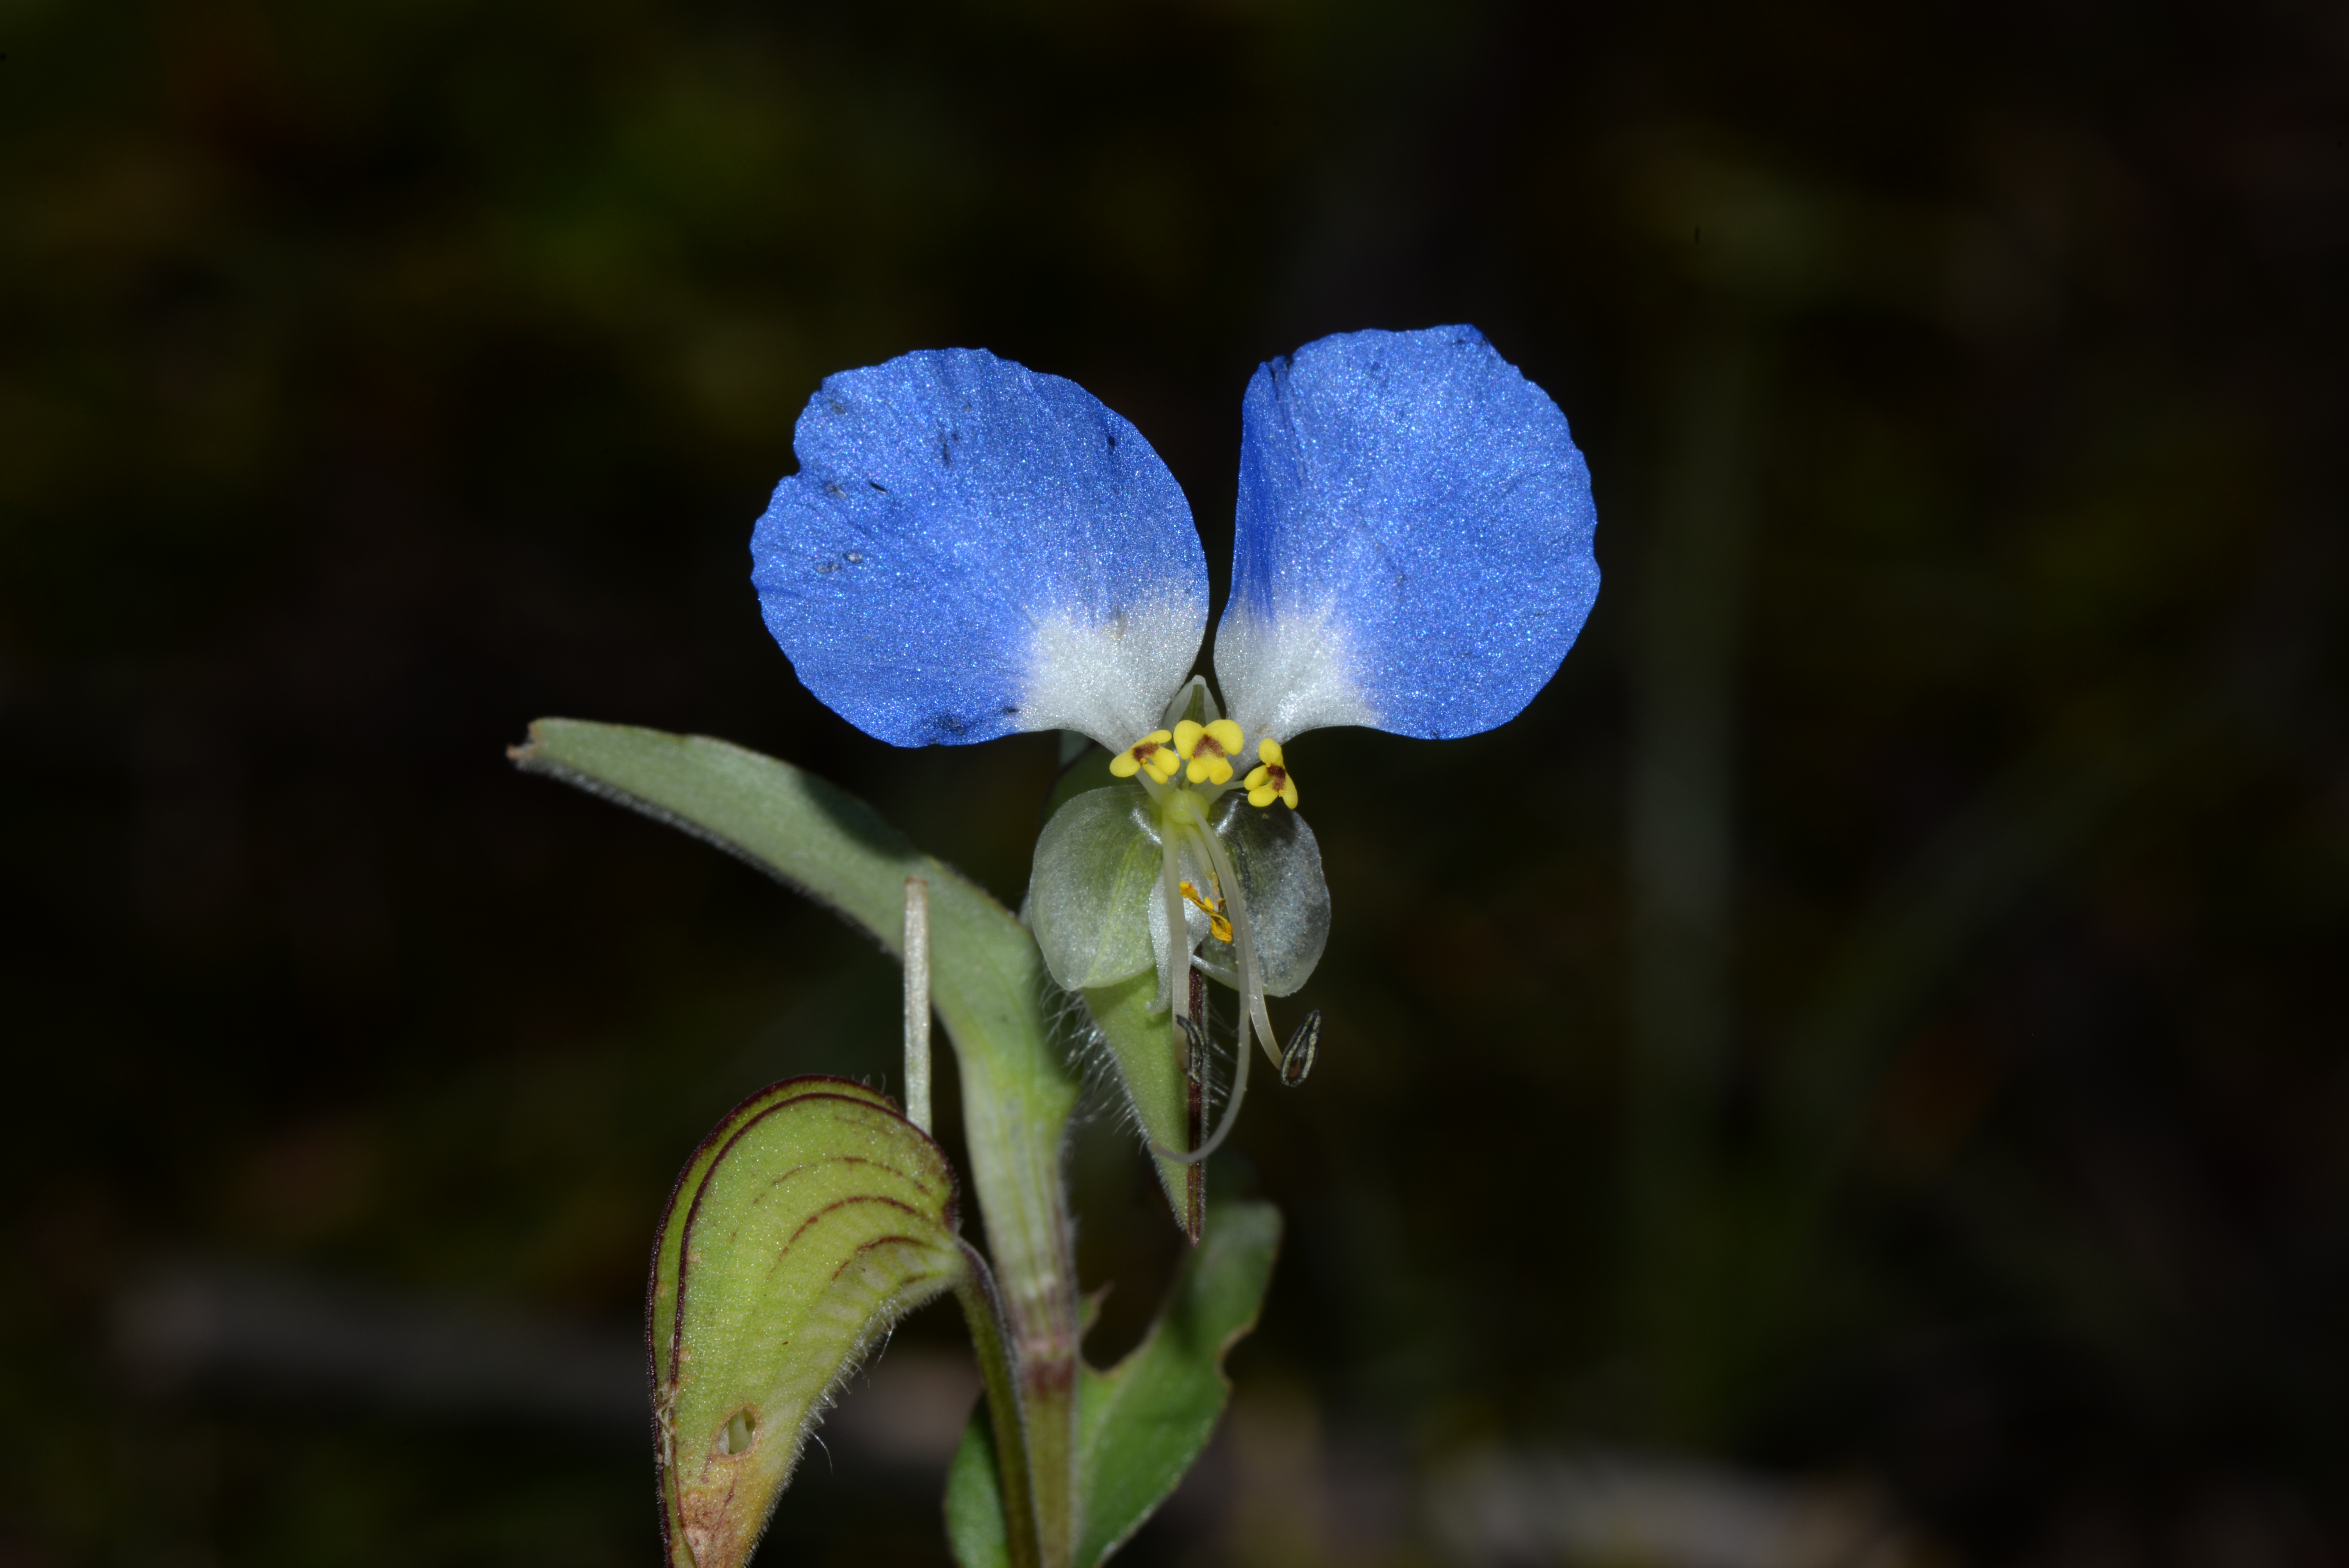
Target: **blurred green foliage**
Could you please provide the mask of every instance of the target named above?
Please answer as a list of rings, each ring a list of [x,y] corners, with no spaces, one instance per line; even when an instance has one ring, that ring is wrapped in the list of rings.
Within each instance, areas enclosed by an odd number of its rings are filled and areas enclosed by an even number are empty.
[[[1248,368],[1328,331],[1472,320],[1568,411],[1598,479],[1608,591],[1560,680],[1507,729],[1441,749],[1352,731],[1313,736],[1298,758],[1337,905],[1330,957],[1300,1001],[1329,1019],[1310,1085],[1257,1098],[1237,1140],[1291,1228],[1267,1320],[1235,1372],[1310,1408],[1326,1442],[1422,1469],[1488,1441],[1630,1443],[1870,1477],[1973,1562],[2316,1561],[2342,1550],[2349,1099],[2336,970],[2349,931],[2349,785],[2341,647],[2347,45],[2324,6],[1549,5],[1279,0],[800,5],[9,0],[0,25],[0,977],[10,1063],[0,1562],[306,1563],[647,1561],[650,1468],[636,1444],[126,1378],[109,1346],[109,1305],[155,1258],[221,1257],[626,1326],[667,1181],[728,1104],[785,1072],[888,1069],[896,977],[841,928],[698,845],[510,773],[500,748],[548,712],[722,734],[832,777],[1016,903],[1052,741],[894,754],[813,704],[758,625],[744,542],[819,377],[918,346],[977,344],[1080,381],[1142,427],[1190,491],[1220,581]],[[1104,1121],[1078,1148],[1088,1284],[1117,1277],[1096,1348],[1138,1335],[1175,1245],[1142,1162]],[[939,1561],[935,1502],[842,1476],[787,1501],[775,1556]],[[1134,1551],[1346,1558],[1312,1532]]]

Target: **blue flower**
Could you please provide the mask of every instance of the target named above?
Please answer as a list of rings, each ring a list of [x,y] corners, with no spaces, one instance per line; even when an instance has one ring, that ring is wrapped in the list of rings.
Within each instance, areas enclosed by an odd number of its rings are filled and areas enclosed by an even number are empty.
[[[974,743],[1024,730],[1075,729],[1104,746],[1123,785],[1040,841],[1030,913],[1056,980],[1083,991],[1155,967],[1159,1010],[1189,1037],[1186,975],[1194,963],[1237,984],[1245,997],[1239,1064],[1223,1130],[1244,1091],[1249,1028],[1279,1060],[1263,997],[1293,990],[1318,958],[1328,899],[1286,749],[1301,733],[1343,724],[1435,739],[1474,735],[1507,721],[1550,679],[1584,624],[1599,590],[1590,479],[1561,411],[1470,326],[1332,335],[1258,367],[1245,396],[1232,591],[1214,645],[1222,707],[1193,674],[1209,608],[1205,557],[1180,488],[1138,430],[1077,386],[977,350],[924,351],[826,379],[793,434],[801,470],[781,482],[752,534],[753,576],[766,623],[811,691],[859,728],[898,746]],[[1146,886],[1112,868],[1146,841],[1158,875]]]

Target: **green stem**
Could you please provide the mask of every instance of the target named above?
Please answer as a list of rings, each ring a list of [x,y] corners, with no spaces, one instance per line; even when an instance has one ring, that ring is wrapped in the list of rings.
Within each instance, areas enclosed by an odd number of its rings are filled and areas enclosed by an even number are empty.
[[[1076,1460],[1077,1307],[1071,1232],[1061,1180],[1061,1144],[1074,1095],[1046,1097],[1032,1084],[1020,1084],[1001,1057],[949,1016],[961,1071],[967,1142],[1009,1326],[1020,1416],[1017,1434],[1026,1448],[1036,1522],[1038,1561],[1046,1568],[1064,1568],[1072,1557],[1077,1531]]]
[[[968,1269],[956,1287],[978,1356],[998,1458],[1008,1556],[1014,1568],[1037,1568],[1040,1562],[1032,1472],[1022,1419],[1023,1404],[1016,1383],[1015,1354],[1009,1341],[1000,1296],[985,1260],[965,1241],[961,1245]]]
[[[1072,1234],[1061,1171],[1065,1133],[1079,1091],[1043,1011],[1046,980],[1032,938],[993,899],[939,862],[924,858],[932,897],[934,999],[957,1054],[968,1156],[1010,1338],[1036,1522],[1038,1562],[1045,1568],[1066,1568],[1072,1559],[1080,1526],[1076,1474],[1078,1306]]]

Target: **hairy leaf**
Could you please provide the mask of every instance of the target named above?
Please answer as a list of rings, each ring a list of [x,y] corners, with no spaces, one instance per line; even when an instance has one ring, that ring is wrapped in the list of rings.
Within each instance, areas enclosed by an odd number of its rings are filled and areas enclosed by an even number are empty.
[[[811,1077],[774,1085],[739,1107],[707,1139],[680,1176],[659,1230],[647,1310],[647,1335],[667,1551],[675,1568],[736,1568],[747,1562],[831,1390],[853,1369],[860,1355],[899,1316],[961,1281],[967,1265],[957,1237],[954,1174],[939,1148],[876,1093],[843,1080]]]

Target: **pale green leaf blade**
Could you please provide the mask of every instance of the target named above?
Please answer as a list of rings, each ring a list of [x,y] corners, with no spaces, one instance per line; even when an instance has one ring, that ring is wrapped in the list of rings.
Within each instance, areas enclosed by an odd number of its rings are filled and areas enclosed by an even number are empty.
[[[528,742],[509,754],[522,769],[553,777],[677,827],[765,869],[813,899],[835,908],[895,951],[902,939],[903,879],[934,864],[862,800],[792,766],[723,741],[622,726],[548,717],[532,724]]]
[[[693,1212],[693,1202],[711,1166],[737,1131],[763,1112],[786,1100],[814,1093],[830,1093],[859,1098],[893,1111],[896,1109],[886,1097],[852,1080],[809,1075],[773,1084],[746,1099],[727,1115],[698,1147],[675,1182],[657,1235],[653,1274],[647,1289],[647,1345],[656,1367],[667,1366],[671,1357],[676,1326],[676,1294],[686,1225]]]
[[[680,1568],[738,1568],[747,1561],[830,1393],[896,1318],[957,1283],[964,1273],[953,1171],[936,1145],[872,1092],[826,1079],[780,1084],[740,1107],[690,1163],[660,1228],[647,1325],[669,1561]]]
[[[1230,1387],[1222,1361],[1234,1344],[1255,1326],[1278,1249],[1282,1225],[1278,1209],[1261,1201],[1222,1203],[1209,1220],[1201,1244],[1187,1257],[1157,1322],[1140,1346],[1108,1373],[1083,1372],[1080,1398],[1080,1476],[1083,1532],[1075,1562],[1082,1568],[1093,1568],[1130,1538],[1173,1490],[1204,1449],[1227,1401]]]

